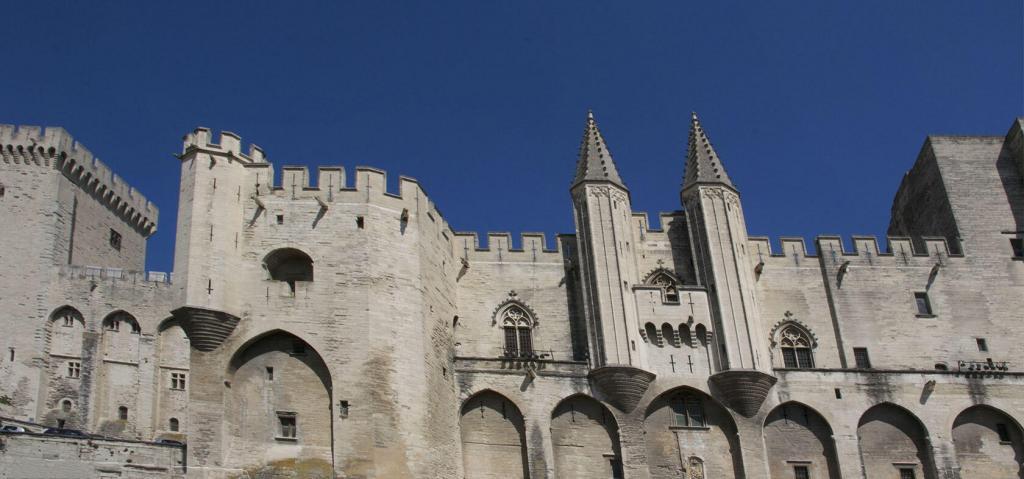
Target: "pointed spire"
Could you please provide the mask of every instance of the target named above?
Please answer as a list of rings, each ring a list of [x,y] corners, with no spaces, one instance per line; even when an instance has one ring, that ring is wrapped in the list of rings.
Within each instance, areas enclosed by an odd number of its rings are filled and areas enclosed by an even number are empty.
[[[625,189],[626,188],[619,175],[605,141],[599,130],[592,111],[588,110],[586,124],[580,148],[576,175],[573,183],[573,187],[585,181],[603,181],[610,182]]]
[[[691,126],[689,135],[687,161],[685,169],[683,186],[684,190],[696,184],[718,184],[735,189],[710,141],[701,125],[696,113],[694,111],[691,118]]]

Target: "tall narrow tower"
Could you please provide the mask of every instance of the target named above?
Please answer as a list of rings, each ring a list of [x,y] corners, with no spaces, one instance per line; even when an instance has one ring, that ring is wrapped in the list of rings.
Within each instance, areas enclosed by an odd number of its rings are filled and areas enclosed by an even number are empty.
[[[584,133],[580,148],[576,175],[571,188],[577,233],[580,272],[591,358],[592,376],[611,401],[623,410],[632,410],[654,375],[646,371],[646,360],[637,344],[641,343],[635,302],[631,293],[632,286],[639,282],[632,235],[630,194],[620,177],[606,143],[592,114],[588,112]]]
[[[747,233],[739,193],[731,181],[695,113],[691,120],[686,168],[681,194],[694,247],[695,268],[701,281],[708,289],[712,313],[716,324],[717,352],[721,371],[711,377],[711,381],[723,394],[733,408],[745,415],[754,415],[776,379],[771,374],[767,341],[761,329],[755,295],[753,270],[747,256]]]

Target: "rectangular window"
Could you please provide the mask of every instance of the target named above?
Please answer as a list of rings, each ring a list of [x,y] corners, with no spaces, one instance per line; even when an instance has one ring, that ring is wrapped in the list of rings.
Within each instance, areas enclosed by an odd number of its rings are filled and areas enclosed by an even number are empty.
[[[81,363],[77,361],[69,361],[67,364],[67,378],[79,378],[81,373]]]
[[[855,359],[856,368],[861,369],[871,369],[871,363],[869,357],[867,348],[853,348]]]
[[[910,468],[899,468],[900,475],[900,479],[915,479],[915,473],[914,469]]]
[[[106,325],[106,329],[109,331],[119,331],[120,320],[110,320]]]
[[[1013,254],[1013,257],[1018,258],[1024,257],[1024,239],[1018,238],[1010,238],[1010,242]]]
[[[121,234],[111,228],[109,238],[109,243],[112,248],[119,251],[121,250],[122,238]]]
[[[929,316],[933,314],[933,313],[927,293],[923,292],[915,292],[914,294],[917,310],[917,315],[924,315]]]
[[[279,225],[283,225],[284,223],[284,216],[283,214],[280,214],[276,215],[276,223]]]
[[[797,360],[795,352],[792,348],[783,348],[782,350],[784,362],[784,366],[787,368],[797,368],[798,366]]]
[[[63,319],[63,326],[66,327],[73,327],[74,325],[74,318],[71,316],[65,316]]]
[[[807,348],[796,348],[797,363],[800,368],[814,368],[811,352],[811,350]]]
[[[266,367],[267,380],[272,381],[274,380],[274,368],[272,367]]]
[[[985,338],[976,338],[976,342],[977,344],[978,350],[982,352],[986,352],[988,351],[987,342]]]
[[[171,389],[176,390],[186,390],[186,373],[171,373]]]
[[[279,424],[278,438],[287,439],[297,439],[297,428],[296,413],[292,412],[279,412],[277,413]]]
[[[531,331],[527,328],[518,328],[519,342],[519,349],[522,354],[528,354],[533,352],[532,343]]]
[[[705,425],[700,397],[692,396],[688,396],[686,400],[686,407],[690,427],[704,427]]]
[[[504,328],[505,344],[505,356],[516,357],[519,355],[519,351],[517,343],[517,334],[515,328],[508,327]]]
[[[1003,423],[996,424],[997,430],[998,435],[1001,442],[1010,442],[1011,439],[1007,425]]]
[[[809,479],[810,477],[809,470],[807,466],[802,465],[794,466],[794,479]]]

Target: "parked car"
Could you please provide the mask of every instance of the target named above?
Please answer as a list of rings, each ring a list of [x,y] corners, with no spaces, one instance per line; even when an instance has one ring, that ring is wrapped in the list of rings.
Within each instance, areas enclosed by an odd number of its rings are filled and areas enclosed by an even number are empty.
[[[91,436],[79,430],[71,429],[49,428],[44,430],[43,434],[70,437],[74,437],[87,438]]]
[[[26,429],[20,426],[12,425],[5,425],[0,428],[0,432],[25,433]]]
[[[181,441],[170,439],[162,438],[155,441],[158,444],[176,446],[181,446],[181,447],[185,446],[185,443]]]

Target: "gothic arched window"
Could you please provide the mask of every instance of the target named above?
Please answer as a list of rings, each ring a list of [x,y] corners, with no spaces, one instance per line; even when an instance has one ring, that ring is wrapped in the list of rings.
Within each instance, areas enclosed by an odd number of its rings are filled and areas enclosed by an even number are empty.
[[[529,313],[524,309],[516,305],[511,305],[503,311],[501,318],[501,322],[504,333],[504,342],[505,356],[510,357],[527,357],[533,355],[533,351],[532,330],[534,323]]]
[[[800,328],[794,325],[788,325],[779,334],[779,344],[783,354],[784,366],[787,368],[813,368],[812,343],[808,334]]]
[[[678,290],[678,282],[670,273],[663,269],[651,275],[646,282],[647,284],[660,287],[662,291],[662,299],[664,303],[671,303],[675,304],[680,302],[680,298]]]

